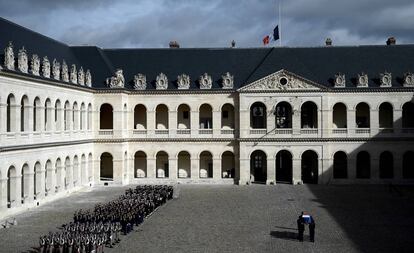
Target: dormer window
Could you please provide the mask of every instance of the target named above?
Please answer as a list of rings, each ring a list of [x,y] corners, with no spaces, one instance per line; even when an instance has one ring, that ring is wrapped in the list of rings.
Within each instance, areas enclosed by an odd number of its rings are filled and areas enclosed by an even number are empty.
[[[212,87],[212,80],[211,76],[210,76],[206,73],[205,73],[199,77],[200,90],[201,89],[211,89]]]
[[[168,85],[168,80],[167,76],[163,73],[161,73],[157,76],[156,81],[156,89],[167,89]]]
[[[392,77],[391,73],[387,72],[385,72],[380,74],[380,87],[391,87],[392,85]]]
[[[334,87],[340,88],[344,88],[345,86],[345,76],[346,75],[339,73],[335,75],[335,80]]]
[[[366,75],[363,71],[361,74],[358,74],[357,87],[368,87],[368,78],[367,73]]]
[[[414,87],[414,74],[410,72],[408,72],[404,74],[404,81],[403,86],[406,87]]]
[[[225,89],[232,89],[233,87],[234,78],[233,75],[232,75],[228,72],[223,75],[222,76],[222,88]]]

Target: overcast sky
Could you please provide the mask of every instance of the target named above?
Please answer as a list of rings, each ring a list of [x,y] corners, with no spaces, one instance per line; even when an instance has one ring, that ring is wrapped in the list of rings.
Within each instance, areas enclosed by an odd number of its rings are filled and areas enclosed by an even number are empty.
[[[234,38],[238,47],[262,47],[262,37],[271,32],[278,21],[278,0],[21,0],[17,1],[0,0],[0,15],[4,18],[55,39],[71,45],[95,45],[106,48],[144,47],[146,48],[167,47],[170,40],[177,40],[182,47],[227,47]],[[330,37],[336,45],[384,44],[388,36],[396,36],[398,44],[414,43],[414,0],[282,0],[282,21],[281,28],[283,46],[322,46],[326,38]]]

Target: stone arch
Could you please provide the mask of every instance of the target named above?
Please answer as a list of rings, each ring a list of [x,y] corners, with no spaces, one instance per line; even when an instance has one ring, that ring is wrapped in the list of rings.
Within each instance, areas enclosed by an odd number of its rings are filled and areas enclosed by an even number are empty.
[[[414,103],[410,101],[405,103],[404,104],[402,108],[402,127],[405,128],[414,128]]]
[[[356,178],[363,179],[369,179],[371,175],[371,165],[370,154],[366,151],[361,151],[357,154],[356,165]]]
[[[180,104],[177,109],[177,129],[190,129],[191,127],[191,109],[189,105],[187,104]]]
[[[340,102],[334,105],[332,110],[333,116],[332,128],[347,128],[347,108],[345,104]]]
[[[394,161],[393,154],[389,151],[385,151],[381,153],[379,159],[379,177],[382,179],[390,179],[394,177]]]
[[[78,155],[75,155],[73,159],[73,184],[74,186],[78,186],[80,183],[80,175],[79,164],[79,160]]]
[[[318,153],[312,150],[307,150],[301,154],[301,178],[303,183],[310,184],[317,184],[318,182]]]
[[[21,99],[20,108],[20,131],[23,132],[29,131],[30,121],[29,117],[30,113],[30,109],[29,100],[27,95],[23,95]]]
[[[52,163],[50,159],[48,159],[45,164],[45,185],[44,183],[45,189],[45,194],[48,195],[54,192],[53,185],[54,187],[55,177],[56,179],[55,171],[53,168],[53,167]]]
[[[22,167],[21,172],[21,197],[23,201],[23,203],[29,202],[29,201],[33,200],[33,189],[34,187],[32,178],[33,174],[33,171],[31,171],[29,166],[26,162]]]
[[[163,151],[158,151],[156,154],[156,173],[157,178],[168,178],[169,176],[169,156],[167,152]]]
[[[42,131],[42,123],[41,116],[43,112],[43,107],[42,109],[41,101],[39,97],[35,97],[33,105],[33,131],[38,132]]]
[[[143,151],[136,151],[134,157],[134,178],[143,178],[147,177],[147,156],[145,152]]]
[[[290,151],[286,150],[281,150],[277,153],[276,158],[276,181],[281,182],[286,182],[290,183],[292,182],[293,172],[293,161],[292,163],[293,158],[292,154]]]
[[[222,169],[221,174],[223,178],[234,178],[235,176],[235,156],[233,152],[231,151],[226,151],[222,153],[221,157]]]
[[[64,107],[64,130],[66,131],[70,131],[71,125],[70,123],[72,119],[71,114],[72,111],[70,105],[69,101],[66,101]]]
[[[88,104],[87,113],[87,130],[91,130],[92,128],[92,107],[91,103]]]
[[[88,174],[86,158],[85,154],[82,154],[81,157],[81,163],[80,170],[81,178],[80,182],[83,186],[84,185],[88,183],[88,179],[89,175]]]
[[[200,178],[212,178],[213,176],[213,169],[214,171],[213,164],[213,156],[211,152],[209,151],[204,151],[200,153],[199,158],[199,172]]]
[[[6,118],[6,131],[9,132],[15,132],[17,131],[16,120],[17,115],[16,110],[16,100],[14,94],[10,93],[7,98]]]
[[[7,207],[9,208],[17,205],[21,203],[20,202],[21,197],[19,194],[19,192],[21,181],[18,180],[18,175],[16,169],[14,165],[10,166],[7,172]]]
[[[49,131],[53,130],[52,129],[52,114],[53,110],[52,105],[50,98],[46,98],[44,105],[44,130]]]
[[[282,101],[277,104],[275,108],[275,120],[276,128],[292,128],[292,107],[290,103],[286,101]]]
[[[54,118],[55,126],[56,130],[61,131],[62,129],[62,117],[61,119],[62,107],[61,102],[58,98],[55,102],[54,111]]]
[[[66,176],[63,170],[62,163],[60,158],[57,158],[55,164],[56,183],[56,191],[58,192],[63,190],[65,186],[65,181]],[[53,188],[52,191],[54,190]]]
[[[147,108],[142,104],[137,104],[134,108],[134,129],[140,130],[144,130],[147,129]]]
[[[344,179],[348,177],[348,163],[347,154],[343,151],[336,151],[333,157],[333,178],[336,179]]]
[[[221,108],[221,128],[224,129],[235,129],[235,110],[233,105],[229,103],[225,103]]]
[[[112,105],[108,103],[105,103],[100,106],[100,129],[113,129],[113,109]]]
[[[103,181],[112,181],[114,177],[113,166],[113,158],[112,154],[108,152],[105,152],[101,154],[100,159],[100,180]]]
[[[414,151],[408,151],[403,154],[402,171],[403,180],[404,179],[414,179]]]
[[[73,169],[70,158],[68,155],[65,159],[64,170],[64,185],[65,189],[67,189],[72,188],[73,184]]]
[[[156,129],[160,129],[161,130],[165,129],[169,129],[169,114],[168,116],[169,111],[168,107],[164,104],[158,104],[156,108]]]
[[[85,116],[86,114],[86,107],[84,102],[82,102],[80,108],[80,116],[79,120],[80,118],[79,129],[81,130],[85,130],[86,128]]]
[[[86,181],[91,182],[94,174],[93,171],[93,157],[92,153],[89,153],[88,158],[88,180]]]
[[[267,126],[267,113],[266,106],[264,103],[260,102],[256,102],[251,105],[250,110],[250,127],[253,129],[265,129]]]
[[[368,104],[364,102],[358,103],[355,109],[355,123],[357,128],[370,128],[370,108]]]
[[[250,158],[250,179],[252,182],[265,183],[267,179],[267,155],[264,151],[260,150],[256,150],[251,153]]]
[[[206,103],[203,103],[199,108],[199,129],[212,129],[213,127],[213,108],[210,104]]]
[[[310,101],[306,101],[308,102],[303,103],[301,107],[301,128],[318,128],[318,109],[317,105],[314,102]]]
[[[391,103],[387,102],[384,102],[380,104],[378,114],[379,112],[379,128],[393,128],[393,107]]]
[[[189,152],[185,151],[180,151],[177,156],[178,158],[178,168],[177,172],[178,174],[178,178],[190,178],[191,176],[191,156]]]

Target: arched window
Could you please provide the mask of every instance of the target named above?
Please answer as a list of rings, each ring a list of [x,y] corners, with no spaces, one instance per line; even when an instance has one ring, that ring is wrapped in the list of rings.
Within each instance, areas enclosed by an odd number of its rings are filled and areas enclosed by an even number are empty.
[[[185,151],[181,151],[178,155],[178,178],[190,178],[191,176],[191,157],[189,153]]]
[[[57,131],[61,131],[62,129],[62,120],[61,113],[62,115],[62,110],[61,105],[62,107],[60,100],[58,99],[57,101],[56,99],[54,112],[55,126]]]
[[[232,104],[231,104],[226,104],[222,106],[221,113],[221,128],[224,129],[234,129],[235,127],[234,107]]]
[[[292,128],[292,108],[290,104],[286,102],[281,102],[279,103],[278,103],[275,110],[276,122],[276,128]]]
[[[80,120],[79,113],[79,108],[77,102],[74,102],[72,112],[72,119],[73,129],[75,130],[77,130],[81,129],[79,127],[79,118]]]
[[[347,156],[345,152],[339,151],[334,154],[333,169],[333,178],[338,179],[344,179],[348,177],[347,168]]]
[[[347,111],[346,106],[342,103],[338,103],[334,105],[333,110],[333,128],[347,128]]]
[[[410,102],[408,102],[404,104],[402,110],[403,108],[402,117],[402,127],[405,128],[414,128],[414,103]]]
[[[134,160],[134,177],[137,178],[143,178],[147,177],[147,155],[142,151],[138,151],[135,153]]]
[[[44,111],[44,129],[47,131],[51,131],[52,129],[52,121],[53,123],[52,117],[53,109],[52,104],[49,98],[47,98],[45,102]]]
[[[88,104],[87,119],[87,130],[91,130],[92,128],[92,105],[90,104]]]
[[[379,108],[379,128],[393,128],[393,108],[391,104],[386,102],[384,103],[382,103]]]
[[[256,102],[251,106],[250,111],[250,127],[254,129],[265,129],[267,124],[267,114],[266,107],[263,103],[259,102]]]
[[[64,112],[64,129],[65,131],[69,131],[71,130],[70,127],[71,126],[70,123],[72,120],[71,113],[71,109],[70,104],[67,100],[65,103]]]
[[[24,95],[21,100],[20,111],[20,126],[21,132],[24,132],[29,131],[29,125],[30,127],[29,120],[29,111],[30,109],[28,97]]]
[[[41,107],[41,103],[39,98],[37,96],[34,101],[33,108],[33,131],[37,131],[38,132],[42,130],[42,126],[41,115],[43,112]]]
[[[285,150],[282,150],[277,153],[276,160],[276,181],[282,182],[286,182],[290,183],[292,182],[293,170],[292,155],[289,151]]]
[[[380,154],[379,167],[379,174],[380,178],[385,179],[393,178],[394,176],[394,171],[393,173],[394,167],[394,162],[392,153],[388,151],[385,151]]]
[[[368,104],[361,102],[363,103],[359,103],[356,108],[356,127],[359,128],[370,128],[370,109],[368,105]]]
[[[177,110],[177,129],[190,129],[191,127],[191,111],[189,106],[185,104],[180,104]]]
[[[203,151],[200,155],[199,162],[200,162],[199,166],[200,172],[200,178],[212,178],[213,176],[213,158],[212,154],[208,151]]]
[[[85,120],[87,119],[85,119],[86,111],[86,107],[84,103],[81,104],[80,113],[80,130],[85,130],[86,128]]]
[[[403,158],[403,178],[406,179],[414,179],[414,152],[412,151],[408,151],[404,153]]]
[[[222,177],[225,178],[235,178],[235,157],[232,151],[227,151],[222,154],[222,161],[221,159],[222,165]]]
[[[362,151],[357,154],[357,163],[356,174],[356,178],[365,179],[369,179],[370,177],[370,170],[371,172],[370,163],[370,157],[369,153],[365,151]]]
[[[302,154],[301,163],[301,176],[303,183],[310,184],[317,184],[318,182],[318,157],[317,153],[311,150],[307,150]]]
[[[318,126],[318,115],[317,108],[316,104],[310,101],[308,101],[303,104],[301,108],[301,128],[317,128]]]
[[[163,151],[159,151],[156,155],[156,168],[157,178],[168,178],[169,176],[169,157],[167,153]]]
[[[106,104],[102,104],[100,108],[100,129],[113,129],[113,108],[110,104],[104,103]]]
[[[156,107],[156,129],[161,129],[159,130],[167,129],[169,128],[168,121],[169,121],[168,112],[168,108],[166,105],[162,104]]]
[[[9,94],[8,98],[7,99],[7,108],[6,117],[7,123],[6,121],[7,127],[7,132],[16,132],[16,103],[15,98],[13,94]]]
[[[139,104],[135,106],[134,111],[134,129],[141,130],[145,130],[147,127],[147,111],[144,105],[140,104]]]
[[[256,150],[251,154],[250,159],[251,166],[250,169],[250,174],[251,180],[252,182],[256,182],[265,183],[267,179],[267,156],[264,152],[260,150]]]
[[[109,153],[107,152],[103,152],[100,158],[100,180],[105,181],[112,181],[113,179],[113,156]]]
[[[199,128],[202,129],[212,129],[213,127],[212,106],[211,108],[211,106],[207,104],[204,104],[200,106],[199,119]]]

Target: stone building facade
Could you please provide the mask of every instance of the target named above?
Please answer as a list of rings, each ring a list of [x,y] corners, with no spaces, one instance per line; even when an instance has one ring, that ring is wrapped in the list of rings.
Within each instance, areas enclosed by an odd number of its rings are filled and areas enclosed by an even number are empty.
[[[82,187],[99,184],[198,183],[242,184],[259,183],[271,184],[286,183],[338,184],[359,183],[414,183],[414,75],[414,46],[408,45],[353,47],[220,49],[102,49],[95,47],[70,47],[1,19],[0,32],[5,35],[0,41],[4,49],[0,73],[0,211],[5,214],[63,196]]]

